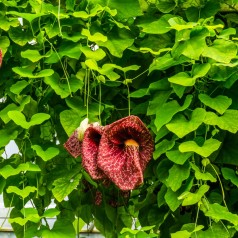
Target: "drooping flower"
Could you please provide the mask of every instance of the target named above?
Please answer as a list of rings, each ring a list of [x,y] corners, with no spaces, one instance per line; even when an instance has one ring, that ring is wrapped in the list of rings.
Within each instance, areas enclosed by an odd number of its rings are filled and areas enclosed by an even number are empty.
[[[0,48],[0,68],[2,64],[2,57],[3,59],[2,51]]]
[[[100,140],[103,133],[104,127],[103,127],[98,124],[91,124],[86,130],[84,134],[84,137],[82,143],[82,165],[92,178],[96,180],[105,178],[105,174],[103,172],[98,166],[97,160],[98,158],[98,152]]]
[[[82,142],[84,135],[84,134],[86,130],[89,126],[88,122],[88,118],[85,118],[80,124],[80,125],[73,133],[68,139],[64,145],[65,149],[74,157],[76,158],[81,155],[82,146]]]
[[[122,190],[131,190],[143,183],[143,172],[145,169],[147,164],[151,158],[154,149],[154,145],[152,137],[149,131],[141,120],[136,116],[128,116],[117,121],[111,124],[105,128],[101,138],[99,147],[97,163],[99,167],[106,175],[109,179],[113,182]]]

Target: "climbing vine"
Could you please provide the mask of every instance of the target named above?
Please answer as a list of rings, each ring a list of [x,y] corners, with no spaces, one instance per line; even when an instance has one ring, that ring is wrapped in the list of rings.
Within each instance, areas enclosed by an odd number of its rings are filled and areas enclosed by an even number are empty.
[[[237,26],[238,21],[237,8],[238,1],[232,0],[150,0],[80,0],[51,1],[35,0],[0,0],[0,156],[0,192],[3,196],[5,208],[9,208],[9,220],[17,237],[75,237],[86,224],[92,224],[106,237],[167,237],[178,238],[217,237],[228,238],[237,236],[238,224],[237,206],[238,182],[237,170],[238,162],[238,102],[237,91],[238,87]],[[81,156],[72,156],[63,146],[85,118],[104,126],[130,115],[135,115],[147,126],[155,144],[153,155],[144,172],[144,183],[129,192],[122,191],[115,185],[93,180],[83,167]],[[6,145],[13,140],[18,145],[19,153],[8,156],[5,152]],[[48,219],[53,217],[57,219],[52,228],[48,223]]]

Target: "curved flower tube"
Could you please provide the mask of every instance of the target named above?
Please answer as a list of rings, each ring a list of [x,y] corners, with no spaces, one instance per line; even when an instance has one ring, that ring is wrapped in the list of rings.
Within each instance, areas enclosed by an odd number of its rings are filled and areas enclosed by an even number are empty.
[[[2,58],[3,58],[2,54],[2,50],[0,48],[0,68],[2,64]]]
[[[65,149],[75,158],[76,158],[81,155],[82,139],[83,141],[84,134],[86,130],[89,126],[88,122],[88,118],[85,118],[80,124],[80,125],[73,133],[64,144]]]
[[[91,124],[86,130],[84,134],[84,137],[82,143],[82,165],[92,178],[96,180],[105,178],[106,176],[98,166],[97,162],[99,145],[101,137],[102,136],[104,127],[100,126],[97,124]]]
[[[138,186],[143,183],[143,172],[145,169],[147,164],[151,158],[154,149],[154,145],[152,137],[149,131],[140,119],[136,116],[128,116],[117,121],[113,123],[106,127],[100,141],[99,149],[98,154],[98,165],[100,169],[104,172],[109,179],[117,185],[120,189],[125,191],[134,189]]]
[[[64,144],[65,149],[75,158],[76,158],[81,155],[81,151],[82,143],[78,138],[78,132],[76,129],[73,133]]]

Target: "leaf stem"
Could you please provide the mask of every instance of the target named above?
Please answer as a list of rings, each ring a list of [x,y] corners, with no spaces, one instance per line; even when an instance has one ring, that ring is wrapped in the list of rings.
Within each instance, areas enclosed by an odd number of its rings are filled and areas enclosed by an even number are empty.
[[[223,186],[219,175],[213,165],[210,163],[210,164],[217,176],[221,187],[222,194],[223,202],[226,208],[227,208],[227,205],[225,199],[225,194]]]
[[[62,36],[61,26],[60,19],[60,13],[61,1],[59,0],[58,11],[57,20],[58,18],[58,24],[59,28],[60,36]]]

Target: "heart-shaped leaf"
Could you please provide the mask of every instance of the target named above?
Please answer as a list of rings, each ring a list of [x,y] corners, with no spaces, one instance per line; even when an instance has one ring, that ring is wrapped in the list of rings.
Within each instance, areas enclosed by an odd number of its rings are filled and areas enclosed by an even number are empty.
[[[59,154],[59,149],[55,147],[50,147],[45,150],[43,150],[41,146],[37,145],[32,145],[31,147],[34,151],[35,149],[36,154],[40,157],[45,161],[49,161],[50,160]]]
[[[32,193],[36,191],[37,189],[36,187],[28,186],[27,186],[22,189],[17,188],[19,187],[13,186],[9,186],[6,191],[8,192],[6,193],[14,193],[16,194],[24,199]]]
[[[214,152],[220,148],[221,142],[215,139],[211,138],[204,142],[203,146],[199,146],[195,141],[187,141],[180,144],[179,148],[180,152],[194,152],[204,157],[208,157],[209,156]]]
[[[26,162],[28,163],[23,163],[18,166],[19,167],[14,168],[10,165],[7,165],[1,168],[0,171],[0,175],[4,177],[5,179],[11,176],[17,175],[18,174],[23,171],[32,171],[37,172],[41,171],[41,170],[38,165],[30,163],[31,162]]]
[[[12,111],[8,112],[9,119],[10,118],[18,125],[25,129],[28,129],[32,126],[38,125],[42,124],[42,123],[50,118],[50,115],[45,113],[40,113],[34,114],[29,122],[27,121],[24,115],[24,114],[19,111]]]

